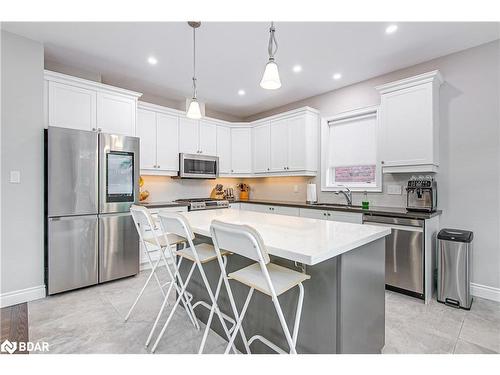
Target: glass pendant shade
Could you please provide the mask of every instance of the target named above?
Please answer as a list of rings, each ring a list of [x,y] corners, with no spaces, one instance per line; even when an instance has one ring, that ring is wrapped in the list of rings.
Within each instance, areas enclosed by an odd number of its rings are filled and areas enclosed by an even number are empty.
[[[269,61],[266,65],[265,69],[260,85],[262,88],[270,90],[278,89],[281,87],[281,83],[277,64],[273,60],[269,60]]]
[[[193,98],[189,105],[186,116],[189,118],[194,119],[200,119],[202,116],[199,103],[198,103],[197,99]]]

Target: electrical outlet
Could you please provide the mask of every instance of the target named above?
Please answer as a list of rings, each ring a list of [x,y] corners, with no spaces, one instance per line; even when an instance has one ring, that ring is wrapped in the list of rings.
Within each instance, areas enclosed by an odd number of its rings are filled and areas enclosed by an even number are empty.
[[[298,185],[294,185],[293,190],[294,193],[298,193],[299,191]]]
[[[401,185],[393,184],[389,184],[385,187],[387,187],[387,194],[392,195],[401,195],[402,193],[402,187]]]
[[[12,170],[14,171],[10,171],[10,183],[14,183],[19,184],[20,182],[20,171]]]

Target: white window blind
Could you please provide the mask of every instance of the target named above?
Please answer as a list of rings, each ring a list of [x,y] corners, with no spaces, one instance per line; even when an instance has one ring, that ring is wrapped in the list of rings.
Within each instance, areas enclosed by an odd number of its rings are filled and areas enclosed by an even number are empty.
[[[377,156],[377,135],[378,127],[377,110],[372,107],[365,110],[358,110],[338,116],[327,123],[326,132],[321,134],[327,138],[322,141],[325,154],[323,159],[325,163],[322,167],[322,172],[326,175],[322,179],[325,190],[332,190],[344,186],[357,190],[380,191],[381,171]]]

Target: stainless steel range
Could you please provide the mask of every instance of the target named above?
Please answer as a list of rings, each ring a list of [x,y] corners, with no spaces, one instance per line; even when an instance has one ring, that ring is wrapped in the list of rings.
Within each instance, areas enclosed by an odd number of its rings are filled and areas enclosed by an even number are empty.
[[[190,211],[203,210],[214,209],[229,208],[229,200],[221,200],[206,198],[193,198],[189,199],[179,199],[175,202],[184,203],[188,203],[188,210]]]

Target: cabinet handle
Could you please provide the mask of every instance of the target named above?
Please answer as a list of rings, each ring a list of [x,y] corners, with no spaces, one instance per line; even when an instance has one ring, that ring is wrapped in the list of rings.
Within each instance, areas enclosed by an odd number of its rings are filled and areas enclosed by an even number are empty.
[[[322,214],[325,216],[328,214],[324,213]]]
[[[96,128],[92,128],[92,131],[96,132],[94,131],[98,130]]]
[[[267,168],[267,171],[271,170],[269,169],[271,168]]]
[[[381,161],[381,164],[384,164],[384,161]]]
[[[98,128],[98,132],[101,132],[103,130],[100,128]]]
[[[232,174],[234,171],[232,168],[231,170]]]
[[[161,166],[159,165],[157,165],[157,168],[161,168]]]
[[[331,216],[330,212],[329,214],[328,212],[328,216]]]

